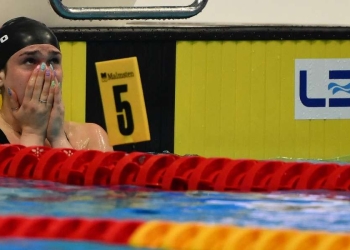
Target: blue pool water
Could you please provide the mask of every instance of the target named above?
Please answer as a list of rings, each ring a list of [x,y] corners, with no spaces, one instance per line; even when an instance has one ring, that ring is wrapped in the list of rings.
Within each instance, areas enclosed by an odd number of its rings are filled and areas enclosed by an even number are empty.
[[[188,221],[198,221],[210,223],[246,226],[257,226],[269,228],[288,228],[320,230],[335,232],[350,232],[350,194],[346,192],[316,191],[294,192],[248,193],[231,193],[199,191],[185,192],[168,192],[127,186],[106,188],[98,187],[92,187],[72,186],[49,182],[0,178],[0,215],[50,215],[58,217],[75,217],[73,216],[96,218],[130,219],[153,220],[169,220],[181,222]]]
[[[0,241],[0,249],[23,250],[37,250],[42,249],[65,250],[69,249],[80,250],[117,250],[147,250],[142,248],[134,248],[125,246],[121,246],[101,244],[88,242],[84,242],[76,241],[78,242],[60,241],[40,240],[13,239],[9,240],[4,240]]]
[[[42,181],[22,180],[7,178],[0,178],[0,215],[16,215],[39,216],[103,218],[122,219],[159,220],[168,220],[180,222],[191,221],[198,221],[213,224],[223,224],[243,226],[255,226],[267,228],[293,228],[303,230],[320,230],[332,232],[350,232],[350,194],[346,192],[316,191],[294,192],[289,191],[266,193],[225,193],[201,191],[183,192],[168,192],[129,186],[109,187],[111,188],[72,186]],[[14,241],[0,241],[0,249],[47,249],[51,247],[38,247],[42,244],[55,244],[55,249],[90,249],[87,247],[83,247],[84,243],[41,241],[33,241],[27,240],[22,242]],[[64,248],[66,244],[78,244],[78,246]],[[97,249],[110,249],[110,245],[104,245]],[[24,244],[33,244],[29,247],[20,248]],[[117,249],[132,249],[121,247]]]

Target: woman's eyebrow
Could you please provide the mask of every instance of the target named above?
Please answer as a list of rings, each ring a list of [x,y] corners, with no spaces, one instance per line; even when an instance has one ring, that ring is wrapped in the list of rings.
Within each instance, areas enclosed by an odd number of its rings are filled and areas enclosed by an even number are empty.
[[[52,55],[61,55],[61,52],[59,51],[50,51],[49,54]]]
[[[19,55],[20,57],[23,56],[32,56],[37,54],[41,54],[42,53],[38,50],[34,50],[36,51],[28,51],[23,53]]]
[[[28,51],[23,53],[19,55],[20,57],[23,56],[32,56],[37,55],[39,54],[40,56],[43,55],[41,51],[39,50],[35,50],[33,51]],[[49,54],[50,56],[55,55],[53,56],[57,55],[61,55],[61,52],[59,51],[49,51]]]

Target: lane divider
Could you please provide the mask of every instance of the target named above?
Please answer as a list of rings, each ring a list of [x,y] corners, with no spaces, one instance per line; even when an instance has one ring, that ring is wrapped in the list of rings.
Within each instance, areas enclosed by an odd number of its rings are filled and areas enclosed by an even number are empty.
[[[318,231],[301,231],[289,229],[265,229],[259,228],[239,227],[227,225],[212,225],[195,222],[178,223],[167,221],[152,221],[101,219],[71,218],[37,217],[11,216],[0,217],[0,239],[16,238],[17,240],[21,239],[50,239],[72,241],[76,240],[118,245],[126,245],[134,247],[165,249],[190,250],[220,250],[243,249],[270,250],[298,250],[303,249],[326,250],[350,249],[350,235],[345,233],[333,233]]]
[[[129,238],[129,245],[136,247],[145,247],[161,249],[194,250],[221,250],[244,249],[267,250],[300,250],[304,249],[323,250],[350,249],[350,235],[343,233],[333,233],[317,231],[301,231],[289,229],[266,229],[258,228],[238,227],[226,225],[212,225],[197,223],[179,223],[159,221],[152,221],[140,225]]]
[[[118,151],[110,152],[105,152],[94,150],[54,149],[47,147],[26,147],[19,145],[0,145],[0,176],[26,179],[47,180],[66,184],[81,185],[99,185],[106,186],[127,184],[164,190],[181,191],[196,190],[256,192],[266,192],[282,190],[310,190],[323,189],[335,191],[350,191],[350,164],[342,164],[321,162],[317,163],[305,162],[288,162],[273,160],[236,159],[222,158],[206,158],[199,156],[180,156],[173,154],[156,154],[140,152],[127,153]]]
[[[9,216],[7,217],[0,217],[0,238],[26,238],[49,239],[79,240],[88,241],[94,241],[113,244],[127,244],[130,237],[137,228],[145,222],[135,220],[117,221],[118,220],[98,219],[70,218],[38,217]]]
[[[54,149],[47,147],[26,147],[19,145],[0,145],[0,176],[24,179],[46,180],[67,184],[108,186],[126,184],[165,190],[183,191],[190,190],[198,190],[260,192],[264,191],[320,189],[350,191],[350,164],[271,161],[260,161],[252,159],[207,158],[199,156],[180,156],[172,154],[156,154],[139,152],[127,153],[118,151],[104,152],[93,150]],[[289,229],[281,230],[241,227],[226,225],[214,225],[199,223],[179,223],[168,221],[149,221],[125,220],[74,218],[8,216],[0,218],[0,238],[28,238],[94,241],[113,244],[150,248],[188,250],[194,249],[198,250],[215,249],[221,250],[238,249],[277,250],[313,249],[317,250],[350,249],[350,235],[343,233],[335,233],[316,231],[304,231]]]

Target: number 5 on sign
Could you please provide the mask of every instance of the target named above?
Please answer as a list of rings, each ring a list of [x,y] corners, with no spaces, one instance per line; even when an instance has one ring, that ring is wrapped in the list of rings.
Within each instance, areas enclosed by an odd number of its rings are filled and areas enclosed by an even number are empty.
[[[98,77],[104,113],[109,139],[112,145],[116,145],[146,141],[150,140],[150,135],[142,87],[137,59],[135,56],[130,58],[126,58],[100,62],[95,62]]]

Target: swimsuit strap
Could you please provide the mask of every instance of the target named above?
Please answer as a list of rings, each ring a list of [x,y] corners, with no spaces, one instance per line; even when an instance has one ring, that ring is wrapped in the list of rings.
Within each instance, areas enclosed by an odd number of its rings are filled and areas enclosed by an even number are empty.
[[[0,144],[9,144],[9,142],[6,136],[2,130],[0,128]]]

